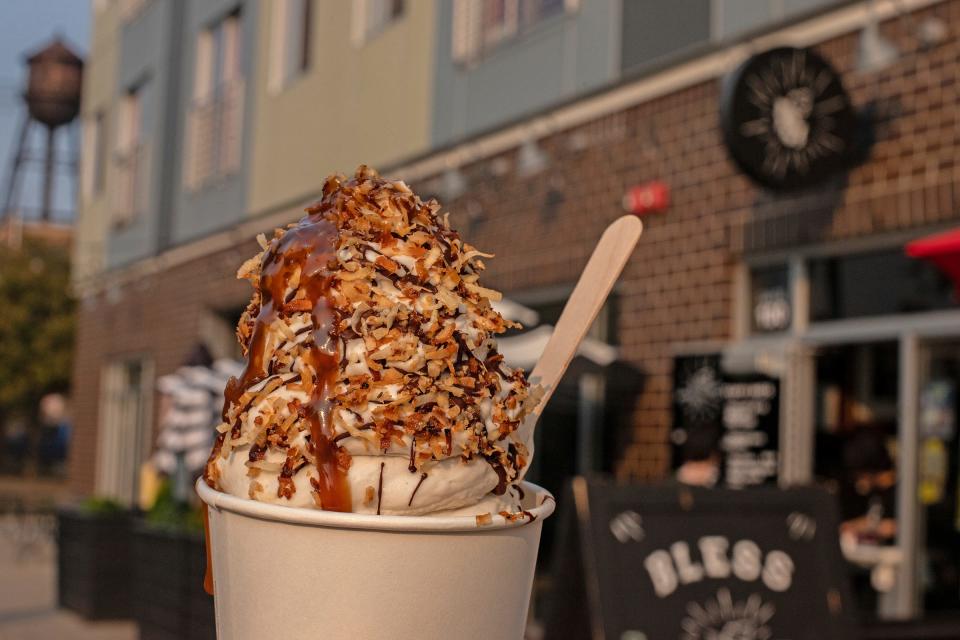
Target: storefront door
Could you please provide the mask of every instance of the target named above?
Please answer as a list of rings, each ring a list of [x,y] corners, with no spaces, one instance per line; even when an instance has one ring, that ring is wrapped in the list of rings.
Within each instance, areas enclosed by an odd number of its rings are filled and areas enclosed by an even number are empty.
[[[924,611],[930,613],[960,610],[960,472],[960,441],[957,434],[957,401],[960,384],[960,338],[947,339],[930,339],[921,342],[919,350],[919,381],[917,407],[918,460],[917,467],[918,535],[919,547],[916,554],[918,600]]]

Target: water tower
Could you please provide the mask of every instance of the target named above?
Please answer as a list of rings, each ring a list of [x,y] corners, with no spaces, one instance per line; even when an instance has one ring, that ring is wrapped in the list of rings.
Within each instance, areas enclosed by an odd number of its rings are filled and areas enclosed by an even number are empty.
[[[20,185],[29,162],[43,158],[42,201],[39,218],[48,222],[51,216],[55,170],[56,166],[64,166],[75,183],[77,172],[77,153],[75,138],[72,152],[65,158],[57,158],[62,152],[57,149],[55,135],[58,129],[66,126],[74,121],[79,113],[83,70],[83,60],[59,38],[55,38],[52,42],[27,57],[28,75],[26,91],[23,96],[27,110],[15,143],[13,158],[10,167],[4,206],[0,219],[10,215],[22,208],[18,198]],[[28,147],[30,129],[36,125],[42,126],[46,132],[43,154],[34,157]]]

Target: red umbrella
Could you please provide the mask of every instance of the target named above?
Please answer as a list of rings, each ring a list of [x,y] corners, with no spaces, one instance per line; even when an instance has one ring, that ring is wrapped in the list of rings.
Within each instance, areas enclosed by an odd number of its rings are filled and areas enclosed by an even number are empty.
[[[907,244],[905,248],[907,255],[913,258],[920,258],[929,260],[933,263],[953,280],[957,296],[960,297],[960,228],[950,230],[915,240]]]

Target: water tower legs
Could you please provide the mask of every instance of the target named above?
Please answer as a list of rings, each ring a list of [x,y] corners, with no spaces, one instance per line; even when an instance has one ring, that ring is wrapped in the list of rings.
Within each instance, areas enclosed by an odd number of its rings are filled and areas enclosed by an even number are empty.
[[[29,130],[32,120],[29,114],[25,114],[21,122],[19,137],[14,150],[10,165],[3,209],[0,213],[0,219],[4,219],[8,216],[13,214],[12,208],[17,200],[17,190],[21,173],[21,168],[26,158],[27,143]]]
[[[51,127],[47,127],[47,141],[44,165],[44,172],[43,195],[41,214],[41,219],[46,222],[50,220],[53,190],[54,173],[55,141],[54,136],[55,132],[55,128]]]

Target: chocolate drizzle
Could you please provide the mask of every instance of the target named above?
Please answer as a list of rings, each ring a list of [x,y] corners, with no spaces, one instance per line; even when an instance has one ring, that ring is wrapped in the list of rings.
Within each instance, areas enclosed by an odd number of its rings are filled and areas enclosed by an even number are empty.
[[[492,491],[493,494],[498,495],[503,495],[506,491],[509,479],[507,471],[504,466],[504,465],[494,460],[489,460],[490,463],[493,469],[497,474],[498,478],[498,483]]]
[[[379,476],[377,492],[378,499],[376,515],[381,515],[381,508],[383,485],[383,473],[385,465],[385,462],[381,462]]]
[[[413,500],[417,492],[425,480],[429,476],[425,471],[421,476],[410,497],[408,501],[408,507],[412,505]]]

